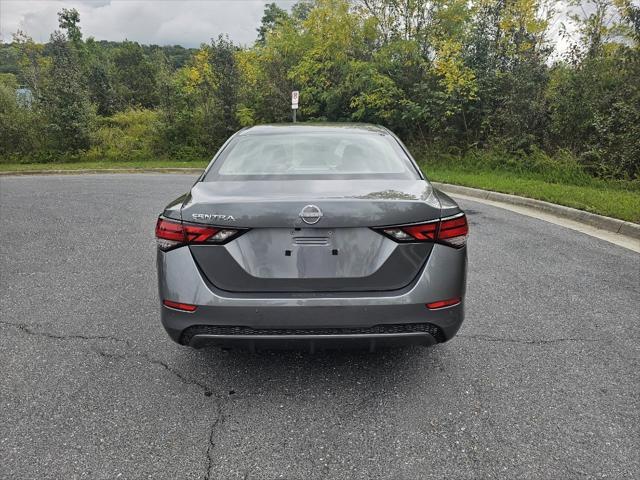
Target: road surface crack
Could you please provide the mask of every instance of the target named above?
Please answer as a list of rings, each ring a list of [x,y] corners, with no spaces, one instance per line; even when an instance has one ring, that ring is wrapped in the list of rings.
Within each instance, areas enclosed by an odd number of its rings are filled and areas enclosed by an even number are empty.
[[[132,351],[133,347],[129,341],[112,336],[104,335],[64,334],[60,334],[37,330],[28,324],[0,321],[0,325],[12,327],[28,335],[55,340],[109,341],[122,343],[128,350],[124,354],[107,352],[94,345],[89,349],[100,357],[107,358],[128,359],[135,358],[144,359],[147,363],[161,367],[186,385],[193,385],[199,387],[207,397],[213,397],[216,405],[216,417],[209,430],[208,443],[206,453],[206,472],[204,478],[209,480],[213,466],[213,458],[212,453],[215,447],[215,436],[220,426],[224,423],[223,404],[226,400],[225,396],[215,394],[205,383],[188,377],[162,360],[157,359],[144,352]]]
[[[204,480],[210,480],[214,463],[212,453],[216,446],[215,439],[220,427],[224,424],[225,417],[224,416],[224,399],[218,397],[217,407],[217,415],[215,420],[210,427],[207,451],[206,450],[207,464],[206,471],[204,476]]]
[[[107,340],[124,343],[130,348],[130,344],[125,340],[112,336],[91,335],[73,334],[58,334],[36,330],[31,326],[27,324],[2,321],[0,321],[0,324],[13,327],[29,335],[61,340],[88,340],[86,341],[95,340]]]
[[[128,348],[133,350],[133,347],[129,341],[114,336],[94,335],[72,334],[59,334],[43,331],[36,330],[31,326],[27,324],[0,321],[0,324],[15,328],[29,335],[58,340],[72,340],[95,341],[93,340],[120,342]],[[182,374],[179,370],[175,369],[165,362],[157,359],[144,352],[128,352],[124,354],[118,354],[110,353],[95,347],[90,350],[102,357],[124,359],[136,357],[141,358],[152,364],[160,366],[176,377],[183,383],[197,386],[203,390],[206,396],[212,396],[212,393],[207,385],[197,380],[191,379]]]

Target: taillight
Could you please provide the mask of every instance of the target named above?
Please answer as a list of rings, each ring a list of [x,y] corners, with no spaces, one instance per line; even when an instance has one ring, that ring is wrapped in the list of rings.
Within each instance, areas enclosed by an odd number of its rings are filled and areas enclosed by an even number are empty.
[[[461,248],[466,244],[466,240],[468,233],[468,226],[465,214],[461,214],[450,218],[441,219],[440,223],[440,227],[438,232],[437,241],[447,244],[456,248]]]
[[[441,219],[420,224],[404,225],[388,227],[377,229],[398,242],[435,242],[442,243],[457,248],[461,248],[466,244],[466,240],[468,233],[468,226],[465,214],[461,213],[454,216]]]
[[[165,251],[184,245],[191,244],[223,244],[240,235],[244,230],[222,228],[205,225],[191,224],[159,217],[156,226],[156,239],[158,247],[162,250]]]

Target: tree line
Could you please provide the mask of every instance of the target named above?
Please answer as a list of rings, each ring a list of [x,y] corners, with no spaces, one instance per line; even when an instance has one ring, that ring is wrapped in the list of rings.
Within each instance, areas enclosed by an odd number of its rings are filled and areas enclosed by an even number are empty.
[[[209,159],[226,138],[237,129],[258,123],[290,121],[290,91],[300,90],[299,120],[383,123],[410,143],[435,154],[444,153],[454,158],[480,151],[501,151],[500,162],[515,163],[531,152],[556,160],[574,163],[591,176],[637,180],[640,173],[640,9],[629,0],[567,0],[568,13],[559,14],[559,4],[552,0],[301,0],[288,11],[273,4],[266,5],[254,45],[242,47],[221,35],[197,49],[140,45],[132,41],[106,42],[83,37],[78,11],[63,9],[58,15],[59,27],[43,45],[18,31],[11,42],[0,46],[0,162],[44,162],[82,160]]]

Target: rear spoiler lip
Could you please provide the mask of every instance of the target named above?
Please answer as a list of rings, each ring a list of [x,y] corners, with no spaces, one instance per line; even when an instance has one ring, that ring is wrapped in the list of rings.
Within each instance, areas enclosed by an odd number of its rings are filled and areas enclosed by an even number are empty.
[[[182,213],[181,215],[182,208],[186,200],[190,195],[190,193],[185,193],[175,199],[166,206],[162,212],[161,216],[169,219],[181,221],[182,219]]]
[[[440,190],[436,188],[431,184],[432,189],[433,193],[436,197],[440,205],[441,214],[441,218],[450,217],[464,212],[459,206],[455,200],[445,193]]]

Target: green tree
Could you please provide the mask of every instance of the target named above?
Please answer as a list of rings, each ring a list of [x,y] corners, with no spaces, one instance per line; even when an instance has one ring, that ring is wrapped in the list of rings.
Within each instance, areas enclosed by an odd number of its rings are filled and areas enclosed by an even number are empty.
[[[111,115],[117,111],[117,95],[113,85],[112,76],[108,69],[108,66],[101,62],[92,62],[89,66],[87,79],[91,102],[96,106],[96,110],[99,115],[107,116]]]
[[[476,5],[466,52],[466,62],[475,73],[477,85],[477,100],[469,106],[468,125],[477,145],[497,145],[512,151],[544,146],[548,121],[545,91],[548,80],[548,62],[551,51],[546,34],[553,11],[544,0],[519,0],[512,2],[504,2],[500,0],[486,0]]]
[[[112,60],[114,68],[114,88],[116,92],[118,109],[124,109],[128,107],[136,107],[153,108],[159,105],[158,91],[158,77],[160,69],[160,65],[152,60],[137,42],[125,41],[113,52]]]
[[[577,155],[584,167],[592,174],[605,177],[639,178],[640,174],[640,68],[640,52],[631,5],[625,1],[595,0],[591,9],[578,8],[571,16],[578,34],[565,62],[558,63],[553,69],[547,92],[550,107],[551,121],[549,131],[552,145],[557,148],[565,148]]]
[[[43,125],[42,118],[28,102],[19,103],[17,93],[18,83],[14,74],[0,74],[0,161],[21,161],[27,158],[33,159],[34,153],[39,151],[42,146],[42,139]]]
[[[270,3],[265,6],[264,13],[262,18],[260,27],[257,29],[258,35],[257,43],[264,44],[267,34],[277,28],[279,24],[288,19],[288,15],[285,9],[278,7],[276,3]]]
[[[69,9],[63,8],[58,14],[59,27],[66,31],[68,39],[75,45],[78,45],[82,40],[82,34],[79,26],[80,18],[78,11],[75,9]]]
[[[290,92],[295,89],[295,84],[291,77],[292,71],[300,61],[306,50],[301,30],[301,20],[292,16],[283,20],[271,31],[266,35],[264,43],[258,43],[252,50],[240,50],[235,53],[237,68],[240,76],[239,93],[239,100],[237,110],[237,115],[243,125],[248,125],[254,122],[280,122],[290,120]]]
[[[211,50],[211,64],[212,70],[218,75],[218,83],[216,93],[216,98],[220,112],[220,123],[216,126],[216,130],[221,137],[225,138],[238,129],[238,122],[236,117],[236,113],[238,105],[238,97],[240,85],[240,75],[237,64],[236,55],[239,50],[227,37],[220,35],[216,41],[212,41]]]
[[[18,52],[18,64],[20,68],[20,75],[21,83],[30,89],[37,101],[41,98],[41,91],[43,87],[45,73],[49,67],[51,62],[50,58],[44,57],[44,45],[35,43],[32,38],[28,36],[22,31],[18,31],[13,36],[13,40]]]
[[[46,115],[49,145],[56,151],[73,153],[88,148],[92,112],[88,94],[80,66],[77,53],[71,46],[66,36],[59,31],[51,35],[49,45],[51,54],[51,65],[43,95],[43,102]]]
[[[239,50],[229,39],[221,36],[209,45],[203,45],[195,54],[187,65],[178,71],[173,80],[167,84],[167,93],[163,101],[163,114],[161,120],[161,138],[158,145],[160,149],[167,149],[182,157],[194,157],[203,158],[224,142],[228,136],[239,128],[240,124],[238,119],[240,82],[241,78],[236,56]]]
[[[360,63],[371,57],[366,48],[368,40],[375,35],[375,31],[363,17],[350,10],[349,3],[343,0],[319,0],[315,7],[301,24],[301,37],[299,41],[305,50],[298,63],[291,69],[288,77],[301,92],[301,112],[306,119],[342,121],[350,118],[352,109],[351,100],[355,92],[349,79],[361,71]]]

